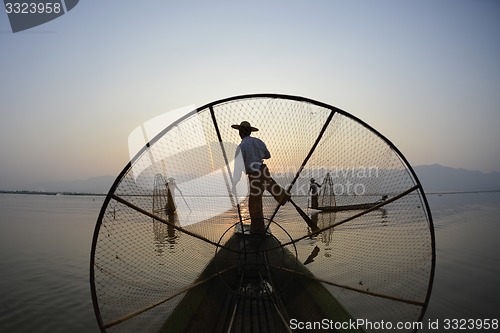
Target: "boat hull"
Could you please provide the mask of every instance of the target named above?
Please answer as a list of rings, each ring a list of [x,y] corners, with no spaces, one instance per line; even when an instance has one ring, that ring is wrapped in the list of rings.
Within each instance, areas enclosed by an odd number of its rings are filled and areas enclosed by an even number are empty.
[[[197,280],[200,284],[186,293],[159,332],[198,332],[202,331],[219,332],[291,332],[292,323],[321,322],[332,321],[346,322],[353,319],[343,307],[313,275],[305,266],[298,261],[293,253],[280,245],[279,241],[271,235],[263,237],[253,237],[247,234],[235,233],[207,266]],[[350,332],[360,332],[355,330]]]
[[[358,204],[350,205],[338,206],[334,206],[314,207],[308,207],[310,208],[322,211],[331,212],[343,211],[354,210],[362,210],[369,209],[381,203],[379,202],[374,202],[376,203]]]

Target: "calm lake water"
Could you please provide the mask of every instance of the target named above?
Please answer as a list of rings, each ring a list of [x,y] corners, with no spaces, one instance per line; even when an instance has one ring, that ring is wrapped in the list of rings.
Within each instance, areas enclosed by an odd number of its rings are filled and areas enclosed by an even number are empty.
[[[2,293],[0,301],[0,332],[90,332],[99,332],[92,305],[89,282],[89,263],[92,234],[103,199],[102,197],[58,196],[0,194],[0,286]],[[432,296],[424,321],[425,329],[429,320],[460,319],[500,319],[500,267],[496,258],[500,248],[497,238],[500,233],[500,192],[487,193],[435,194],[428,195],[435,223],[437,251],[437,264]],[[423,329],[423,333],[433,330]]]

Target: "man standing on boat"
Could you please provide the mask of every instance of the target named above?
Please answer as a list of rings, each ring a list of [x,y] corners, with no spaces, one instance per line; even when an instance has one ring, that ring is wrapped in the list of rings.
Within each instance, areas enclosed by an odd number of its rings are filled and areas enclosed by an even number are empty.
[[[309,192],[311,195],[311,203],[310,208],[314,208],[314,209],[318,208],[318,202],[319,192],[319,188],[322,186],[317,183],[316,182],[314,178],[311,178],[310,181],[310,185]]]
[[[166,188],[167,186],[167,196],[166,211],[167,215],[169,215],[175,213],[176,209],[175,196],[175,189],[180,190],[177,185],[174,178],[171,177],[167,179]]]
[[[248,203],[251,222],[250,232],[256,234],[260,234],[264,233],[266,228],[264,223],[262,197],[264,190],[270,192],[279,204],[283,205],[290,199],[290,195],[279,185],[271,178],[270,173],[267,167],[263,162],[264,159],[269,159],[271,156],[264,142],[257,138],[251,136],[251,132],[255,132],[259,130],[251,126],[248,121],[243,121],[238,125],[232,125],[231,127],[239,131],[241,142],[236,151],[236,159],[234,174],[234,187],[241,178],[241,174],[244,170],[248,177],[250,190],[249,193],[249,203]],[[244,168],[237,163],[240,153],[243,160]]]

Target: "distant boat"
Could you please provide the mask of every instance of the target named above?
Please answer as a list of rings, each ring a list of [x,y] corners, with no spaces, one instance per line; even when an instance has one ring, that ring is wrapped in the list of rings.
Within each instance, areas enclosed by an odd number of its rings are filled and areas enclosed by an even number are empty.
[[[334,206],[328,206],[312,208],[318,210],[332,212],[342,211],[357,210],[367,210],[372,208],[378,205],[381,202],[372,202],[374,203],[356,204],[352,205]]]
[[[308,208],[328,212],[332,212],[354,210],[367,210],[379,205],[389,198],[386,194],[379,200],[374,202],[364,203],[354,203],[346,205],[337,205],[337,201],[335,197],[334,182],[329,172],[326,174],[320,186],[315,183],[313,177],[311,180],[312,185],[311,186],[315,188],[311,195]],[[318,192],[317,187],[321,188]],[[350,200],[354,202],[355,198]]]
[[[309,207],[310,208],[322,211],[329,212],[347,211],[354,210],[368,210],[378,206],[384,203],[384,201],[388,199],[388,196],[384,195],[380,200],[374,202],[368,203],[364,203],[348,205],[331,206],[327,206]]]

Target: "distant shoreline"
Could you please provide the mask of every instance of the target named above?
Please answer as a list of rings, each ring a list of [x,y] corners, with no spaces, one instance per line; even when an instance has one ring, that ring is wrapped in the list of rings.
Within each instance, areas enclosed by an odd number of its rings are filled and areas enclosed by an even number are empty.
[[[100,193],[94,193],[72,192],[56,192],[38,191],[18,190],[19,191],[9,190],[0,190],[0,194],[18,194],[39,195],[61,195],[82,196],[106,196],[106,194]]]
[[[461,190],[455,191],[433,191],[425,192],[426,195],[440,195],[459,194],[466,194],[485,193],[489,193],[500,192],[500,189],[496,189],[498,190],[467,190],[459,191]]]
[[[0,194],[16,194],[39,195],[46,195],[53,196],[57,195],[78,196],[97,196],[102,197],[108,195],[103,193],[78,192],[60,192],[40,191],[36,191],[20,190],[16,191],[12,190],[0,190]],[[487,193],[491,193],[500,192],[500,188],[495,190],[467,190],[459,191],[461,190],[455,191],[433,191],[425,192],[426,195],[439,195],[462,194]]]

